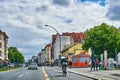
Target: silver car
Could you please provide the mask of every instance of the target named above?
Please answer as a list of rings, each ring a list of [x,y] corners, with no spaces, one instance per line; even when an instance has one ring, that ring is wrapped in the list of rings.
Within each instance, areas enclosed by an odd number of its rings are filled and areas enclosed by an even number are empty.
[[[34,62],[35,63],[31,63],[28,67],[28,70],[37,70],[38,69],[38,65]]]

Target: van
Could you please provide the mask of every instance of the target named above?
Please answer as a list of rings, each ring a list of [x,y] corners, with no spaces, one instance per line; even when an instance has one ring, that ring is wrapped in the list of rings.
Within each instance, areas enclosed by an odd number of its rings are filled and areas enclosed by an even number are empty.
[[[118,67],[119,67],[120,70],[120,53],[118,53],[117,56],[116,62]]]

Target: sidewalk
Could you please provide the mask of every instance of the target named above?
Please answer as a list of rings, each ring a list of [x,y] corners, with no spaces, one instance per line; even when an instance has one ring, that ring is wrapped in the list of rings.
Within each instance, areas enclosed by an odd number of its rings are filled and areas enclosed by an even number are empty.
[[[98,80],[120,80],[120,70],[102,70],[94,71],[90,71],[90,68],[67,68],[68,71],[71,72],[82,75],[88,77]]]
[[[90,71],[90,68],[67,68],[67,71],[81,75],[91,78],[95,80],[120,80],[120,70],[102,70],[94,71]],[[60,68],[56,67],[59,69],[62,69]]]

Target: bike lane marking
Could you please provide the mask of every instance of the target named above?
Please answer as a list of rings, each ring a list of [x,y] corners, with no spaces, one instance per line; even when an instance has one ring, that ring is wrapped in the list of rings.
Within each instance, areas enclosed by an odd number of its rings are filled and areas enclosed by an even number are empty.
[[[45,80],[50,80],[50,77],[49,79],[48,75],[45,70],[43,66],[42,69],[42,70],[44,74],[45,78]]]

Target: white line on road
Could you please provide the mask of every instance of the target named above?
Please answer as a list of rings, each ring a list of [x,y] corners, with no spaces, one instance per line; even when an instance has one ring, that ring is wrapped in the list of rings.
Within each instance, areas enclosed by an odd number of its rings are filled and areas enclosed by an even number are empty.
[[[24,75],[22,74],[21,74],[17,77],[22,77]]]

